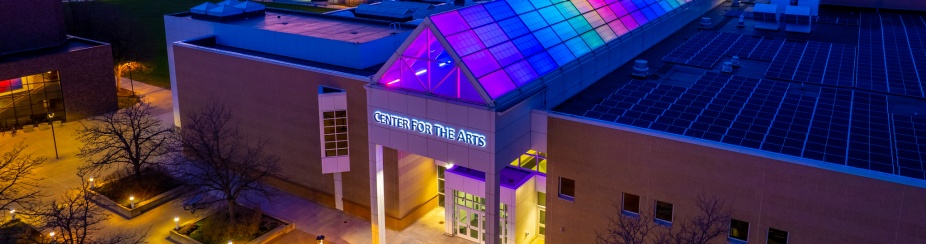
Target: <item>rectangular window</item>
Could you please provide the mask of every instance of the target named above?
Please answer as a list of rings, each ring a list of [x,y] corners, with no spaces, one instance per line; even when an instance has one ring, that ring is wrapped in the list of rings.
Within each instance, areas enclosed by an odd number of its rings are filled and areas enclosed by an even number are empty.
[[[731,219],[730,226],[730,232],[729,236],[731,239],[738,240],[745,242],[747,241],[749,228],[749,223],[747,222],[735,219]]]
[[[445,192],[444,188],[445,180],[444,175],[446,168],[442,166],[439,166],[435,168],[437,168],[438,188],[438,193],[439,206],[444,207],[445,207]]]
[[[575,196],[575,181],[571,179],[560,177],[559,186],[559,194],[561,198],[565,198],[569,200],[573,200]]]
[[[772,228],[769,228],[768,232],[768,236],[767,243],[770,244],[786,244],[788,241],[788,232],[785,231]]]
[[[538,202],[538,206],[545,207],[546,205],[546,197],[544,192],[538,192],[538,196],[537,200]]]
[[[632,213],[639,214],[639,209],[640,197],[636,195],[627,193],[623,193],[623,197],[622,210],[628,212]]]
[[[323,112],[325,157],[348,156],[348,135],[346,110],[340,110],[338,111]]]
[[[670,223],[672,222],[673,212],[673,204],[665,202],[660,201],[656,201],[655,212],[655,219],[663,221]]]
[[[534,171],[546,174],[547,168],[547,155],[543,152],[539,152],[535,150],[530,150],[518,158],[513,161],[510,165]]]

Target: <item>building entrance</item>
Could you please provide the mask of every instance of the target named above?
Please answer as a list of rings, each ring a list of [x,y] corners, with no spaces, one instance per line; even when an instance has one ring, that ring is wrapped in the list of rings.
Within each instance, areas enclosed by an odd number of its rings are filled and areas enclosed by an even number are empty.
[[[455,205],[456,211],[456,222],[458,235],[463,238],[478,243],[482,243],[482,239],[483,231],[482,227],[484,224],[484,212],[462,206]]]

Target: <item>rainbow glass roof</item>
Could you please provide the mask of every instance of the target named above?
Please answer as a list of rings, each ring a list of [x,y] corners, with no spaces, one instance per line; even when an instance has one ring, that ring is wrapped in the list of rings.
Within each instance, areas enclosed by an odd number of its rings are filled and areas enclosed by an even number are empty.
[[[428,17],[413,34],[377,75],[378,83],[386,87],[422,92],[442,97],[493,106],[495,100],[577,59],[631,31],[691,1],[686,0],[501,0],[450,11]]]

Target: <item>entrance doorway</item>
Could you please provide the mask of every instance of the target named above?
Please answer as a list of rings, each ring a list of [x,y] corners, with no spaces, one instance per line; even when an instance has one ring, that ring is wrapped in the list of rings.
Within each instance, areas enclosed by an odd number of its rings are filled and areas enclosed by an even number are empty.
[[[482,239],[483,231],[482,227],[484,223],[484,216],[482,211],[480,211],[462,206],[456,205],[456,215],[457,223],[456,221],[458,235],[463,238],[478,243],[482,243]]]

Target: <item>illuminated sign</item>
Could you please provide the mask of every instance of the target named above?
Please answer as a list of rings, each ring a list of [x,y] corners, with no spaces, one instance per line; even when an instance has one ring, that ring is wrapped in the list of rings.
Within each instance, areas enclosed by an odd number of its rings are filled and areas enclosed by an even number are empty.
[[[375,122],[394,127],[413,131],[450,140],[477,146],[482,147],[486,147],[486,139],[485,135],[475,133],[461,129],[458,130],[451,127],[445,126],[440,124],[432,123],[416,119],[412,119],[379,111],[375,111],[373,115]]]

